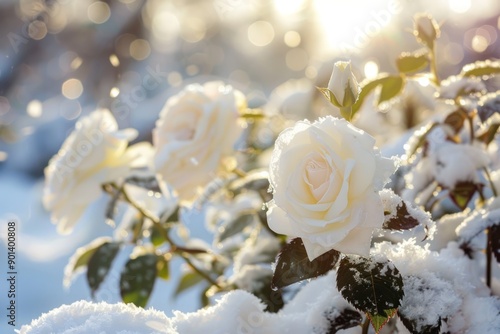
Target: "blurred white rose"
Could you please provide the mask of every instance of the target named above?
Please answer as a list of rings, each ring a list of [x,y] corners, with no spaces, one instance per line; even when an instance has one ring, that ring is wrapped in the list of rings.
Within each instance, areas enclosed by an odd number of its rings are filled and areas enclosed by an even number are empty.
[[[270,228],[279,233],[302,239],[310,261],[332,249],[345,253],[368,256],[373,229],[382,227],[384,219],[383,205],[378,194],[396,168],[395,160],[381,157],[378,149],[374,148],[374,139],[368,134],[356,128],[346,121],[328,116],[313,123],[302,121],[282,132],[277,139],[270,166],[270,182],[272,186],[274,199],[269,203],[268,218]]]
[[[180,199],[184,203],[193,201],[200,192],[202,188],[215,178],[218,172],[224,169],[223,159],[232,155],[235,143],[242,133],[242,128],[239,123],[239,111],[246,107],[246,101],[242,93],[220,82],[209,82],[204,85],[194,84],[188,86],[181,92],[168,100],[160,115],[153,133],[153,143],[155,148],[154,163],[160,185],[164,186],[168,184],[174,188]]]
[[[88,206],[100,196],[102,184],[120,179],[128,174],[132,168],[136,167],[140,156],[152,146],[142,143],[127,148],[129,141],[134,139],[138,135],[135,129],[118,130],[116,121],[109,110],[101,109],[93,112],[89,115],[80,119],[75,125],[75,129],[65,141],[59,151],[50,161],[44,171],[45,175],[45,183],[43,201],[45,208],[50,211],[53,222],[58,224],[58,232],[69,234]]]
[[[334,64],[334,66],[331,77],[328,84],[328,89],[331,91],[339,105],[337,107],[348,107],[352,105],[356,100],[358,96],[360,91],[360,87],[352,71],[350,61],[339,61]]]

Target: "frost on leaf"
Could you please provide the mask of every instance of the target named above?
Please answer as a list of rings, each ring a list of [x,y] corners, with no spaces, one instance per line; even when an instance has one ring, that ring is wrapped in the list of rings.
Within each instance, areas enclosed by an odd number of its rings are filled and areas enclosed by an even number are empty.
[[[87,281],[91,290],[92,298],[96,292],[102,282],[106,277],[111,265],[119,250],[121,244],[114,242],[105,242],[97,248],[90,258],[88,262],[87,269]]]
[[[123,302],[128,303],[134,303],[136,306],[145,307],[154,286],[157,274],[157,265],[158,259],[156,255],[152,254],[147,254],[130,260],[126,264],[120,278],[120,292]]]
[[[401,306],[398,311],[398,315],[407,329],[413,334],[440,334],[441,320],[452,315],[456,308],[457,301],[451,284],[439,278],[432,273],[427,273],[425,277],[411,276],[404,277],[404,288],[405,294]]]
[[[64,270],[64,286],[69,287],[73,278],[80,272],[84,270],[87,266],[92,256],[99,247],[106,243],[111,242],[111,238],[107,237],[102,237],[96,239],[90,243],[77,249],[75,253],[71,257],[68,262]]]
[[[365,312],[370,319],[374,328],[377,333],[396,312],[400,304],[404,294],[403,289],[403,280],[397,268],[390,261],[377,262],[372,259],[354,256],[347,256],[341,260],[337,274],[337,286],[343,297],[359,310]]]
[[[495,114],[500,113],[500,91],[490,93],[483,96],[479,101],[477,109],[478,115],[482,122],[486,121]]]
[[[435,231],[435,224],[432,220],[429,213],[418,208],[412,207],[410,203],[404,200],[389,189],[385,189],[379,192],[383,204],[385,216],[384,217],[383,229],[400,232],[406,230],[410,230],[420,225],[425,231],[425,238],[432,239]]]
[[[326,333],[331,334],[336,333],[341,330],[350,328],[355,327],[361,325],[362,321],[362,317],[360,313],[354,310],[345,309],[338,314],[337,310],[331,314],[327,314],[327,318],[329,321],[329,327]],[[334,314],[335,316],[331,315]]]
[[[282,288],[305,279],[312,278],[325,274],[332,269],[333,269],[339,258],[340,253],[336,250],[332,250],[318,257],[311,262],[308,258],[305,248],[301,239],[300,238],[296,238],[283,247],[277,258],[275,271],[272,280],[272,288]]]

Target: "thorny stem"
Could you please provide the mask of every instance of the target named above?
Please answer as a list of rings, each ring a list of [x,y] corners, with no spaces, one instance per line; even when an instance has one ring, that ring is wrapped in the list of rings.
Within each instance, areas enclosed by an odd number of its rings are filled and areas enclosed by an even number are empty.
[[[189,257],[189,253],[190,254],[210,253],[205,250],[199,249],[192,249],[183,247],[176,244],[171,238],[168,233],[161,225],[159,219],[132,199],[125,190],[123,186],[121,187],[114,183],[109,184],[116,190],[120,191],[122,195],[124,200],[137,210],[140,214],[149,219],[157,226],[162,236],[168,243],[171,247],[170,252],[179,254],[191,268],[210,283],[218,288],[222,287],[206,273],[202,270],[195,266]]]
[[[368,317],[366,317],[366,318],[362,325],[362,334],[368,334],[369,327],[370,323],[370,321]]]

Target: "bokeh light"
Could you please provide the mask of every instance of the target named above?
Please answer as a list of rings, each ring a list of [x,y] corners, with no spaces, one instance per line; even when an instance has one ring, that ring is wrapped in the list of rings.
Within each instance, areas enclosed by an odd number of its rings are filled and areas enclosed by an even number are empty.
[[[97,1],[91,4],[90,4],[87,11],[89,20],[96,24],[101,24],[105,22],[110,18],[111,12],[109,5],[105,2],[99,1]]]
[[[62,85],[62,94],[68,99],[76,99],[80,97],[83,92],[83,86],[80,80],[73,78],[66,80]]]
[[[27,106],[27,114],[32,117],[34,118],[38,118],[42,116],[42,112],[43,110],[41,101],[37,100],[33,100],[29,102]]]
[[[294,31],[292,30],[285,33],[284,37],[284,41],[287,46],[292,47],[297,47],[301,42],[301,38],[300,34],[296,31]]]
[[[269,44],[273,41],[275,34],[274,28],[273,28],[272,24],[266,21],[257,21],[253,23],[248,27],[248,38],[250,42],[256,46],[261,47],[265,46]]]

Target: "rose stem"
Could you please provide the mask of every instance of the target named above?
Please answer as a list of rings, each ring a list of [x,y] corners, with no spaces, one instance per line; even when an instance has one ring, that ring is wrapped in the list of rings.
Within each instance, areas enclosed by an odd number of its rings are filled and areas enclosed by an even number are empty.
[[[142,207],[131,198],[123,187],[118,187],[115,183],[111,183],[111,186],[121,192],[125,201],[131,205],[137,210],[145,217],[151,220],[158,228],[161,232],[163,237],[171,246],[171,251],[176,253],[180,255],[191,268],[210,283],[220,289],[222,288],[219,284],[203,271],[194,265],[190,259],[188,253],[194,254],[199,253],[209,253],[204,250],[185,248],[177,245],[170,237],[167,232],[163,228],[157,218],[152,215],[149,211]]]

